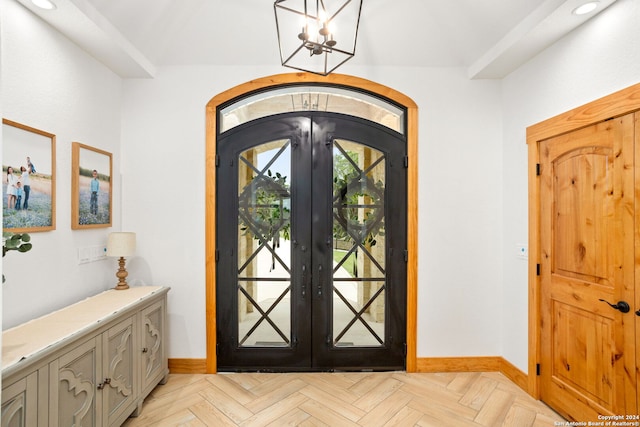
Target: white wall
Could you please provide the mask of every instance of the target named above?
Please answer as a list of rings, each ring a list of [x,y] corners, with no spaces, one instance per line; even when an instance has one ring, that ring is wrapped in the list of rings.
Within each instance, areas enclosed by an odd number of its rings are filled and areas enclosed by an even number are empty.
[[[56,231],[32,233],[33,250],[25,254],[9,253],[3,260],[3,271],[8,281],[2,286],[3,300],[3,330],[111,287],[116,283],[115,273],[117,266],[113,260],[77,265],[77,247],[105,244],[109,228],[77,231],[71,231],[71,142],[76,141],[113,153],[115,182],[114,203],[118,207],[120,197],[118,172],[120,143],[121,99],[121,79],[92,58],[14,0],[0,0],[0,15],[2,32],[1,91],[3,117],[55,134],[56,140]],[[113,230],[119,230],[120,212],[114,209]]]
[[[533,59],[503,80],[504,142],[503,148],[504,235],[504,313],[503,356],[521,369],[527,372],[527,262],[516,259],[515,252],[516,244],[527,241],[527,160],[526,127],[629,86],[640,83],[640,2],[633,0],[619,0],[593,20],[588,22]]]
[[[57,230],[33,234],[34,249],[26,254],[9,254],[2,262],[8,281],[3,287],[3,329],[113,286],[115,263],[108,261],[77,265],[77,247],[104,243],[108,231],[124,229],[138,232],[138,253],[129,263],[130,282],[169,285],[170,357],[205,357],[204,162],[204,108],[209,99],[222,91],[258,77],[285,72],[280,66],[236,67],[161,67],[155,80],[121,80],[13,0],[0,0],[2,38],[1,81],[2,116],[57,134]],[[636,0],[619,0],[596,19],[584,25],[501,81],[468,81],[463,69],[378,68],[372,69],[345,65],[340,72],[364,77],[396,89],[412,98],[419,105],[419,246],[418,357],[502,355],[525,372],[527,367],[527,263],[515,257],[515,245],[527,241],[527,200],[525,127],[639,81],[640,71],[640,6]],[[114,228],[70,231],[70,174],[72,141],[79,141],[114,153]]]
[[[497,355],[500,351],[502,259],[501,130],[499,81],[468,81],[463,69],[353,68],[346,66],[340,72],[366,78],[394,88],[411,97],[419,106],[420,218],[418,356]],[[170,357],[205,358],[205,267],[204,250],[205,104],[216,94],[255,78],[287,71],[279,67],[162,67],[154,80],[129,80],[124,83],[123,129],[123,226],[138,233],[140,265],[130,264],[130,276],[144,283],[169,285]]]

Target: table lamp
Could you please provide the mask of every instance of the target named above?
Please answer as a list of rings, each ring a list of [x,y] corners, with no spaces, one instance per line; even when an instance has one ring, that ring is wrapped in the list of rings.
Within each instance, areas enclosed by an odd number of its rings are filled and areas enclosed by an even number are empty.
[[[108,235],[107,250],[106,255],[112,257],[119,257],[119,268],[116,274],[118,282],[114,289],[119,290],[124,290],[129,288],[129,287],[125,279],[129,275],[125,268],[125,257],[133,255],[135,251],[136,242],[135,233],[131,232],[113,232]]]

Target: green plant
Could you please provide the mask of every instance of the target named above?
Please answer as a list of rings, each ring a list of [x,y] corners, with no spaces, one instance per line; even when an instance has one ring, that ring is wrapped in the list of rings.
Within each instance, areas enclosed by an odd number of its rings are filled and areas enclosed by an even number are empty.
[[[27,252],[32,249],[32,243],[30,243],[31,238],[29,234],[25,233],[21,233],[3,232],[3,257],[10,251],[17,251],[21,253]],[[2,282],[5,283],[5,278],[4,273],[2,277]]]

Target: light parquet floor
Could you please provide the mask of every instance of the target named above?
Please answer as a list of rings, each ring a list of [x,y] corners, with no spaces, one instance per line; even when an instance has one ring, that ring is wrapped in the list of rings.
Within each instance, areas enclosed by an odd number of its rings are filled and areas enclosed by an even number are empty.
[[[535,400],[500,373],[421,373],[385,372],[381,373],[288,373],[284,374],[252,373],[205,375],[170,375],[167,384],[158,386],[146,400],[140,416],[126,421],[124,427],[225,426],[326,426],[337,427],[412,426],[463,427],[494,426],[533,427],[550,426],[565,420],[541,402]]]

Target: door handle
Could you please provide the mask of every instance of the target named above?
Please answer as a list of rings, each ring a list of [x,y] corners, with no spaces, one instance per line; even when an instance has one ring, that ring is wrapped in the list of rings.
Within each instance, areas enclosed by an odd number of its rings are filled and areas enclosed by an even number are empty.
[[[623,313],[627,313],[630,311],[630,307],[628,303],[624,301],[619,301],[615,304],[612,304],[607,301],[603,299],[598,300],[606,303],[613,308]],[[638,315],[640,315],[637,311],[636,313]]]

